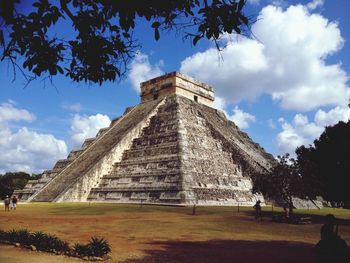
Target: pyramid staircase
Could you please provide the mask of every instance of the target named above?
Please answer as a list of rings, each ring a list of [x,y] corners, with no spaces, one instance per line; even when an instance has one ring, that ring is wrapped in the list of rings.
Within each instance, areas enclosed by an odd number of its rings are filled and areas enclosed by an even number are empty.
[[[149,125],[143,129],[140,137],[134,139],[130,148],[124,152],[120,161],[115,163],[111,172],[103,177],[98,187],[92,188],[88,200],[92,201],[137,202],[144,200],[151,202],[181,202],[178,194],[182,188],[180,170],[180,164],[179,145],[177,107],[168,103],[159,107],[156,115],[151,118]]]

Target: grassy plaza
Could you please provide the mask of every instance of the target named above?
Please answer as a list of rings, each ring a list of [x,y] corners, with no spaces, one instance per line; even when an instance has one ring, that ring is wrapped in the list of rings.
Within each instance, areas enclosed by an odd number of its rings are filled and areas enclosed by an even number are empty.
[[[2,230],[17,229],[25,229],[53,234],[73,245],[78,242],[86,242],[93,236],[104,237],[112,245],[111,262],[225,262],[235,259],[239,262],[255,262],[257,258],[262,262],[281,262],[316,262],[316,256],[314,252],[314,246],[320,238],[320,229],[323,223],[323,216],[330,213],[334,214],[338,220],[339,226],[339,234],[349,245],[350,241],[350,210],[342,209],[324,208],[320,210],[295,210],[295,212],[312,218],[312,224],[299,225],[283,224],[272,222],[272,214],[282,213],[281,208],[263,207],[263,222],[255,221],[253,209],[249,207],[197,207],[196,215],[192,215],[192,207],[160,206],[128,204],[94,203],[33,203],[29,204],[20,204],[16,211],[7,212],[1,211],[0,224]],[[53,255],[5,245],[0,245],[0,262],[77,262],[79,259]]]

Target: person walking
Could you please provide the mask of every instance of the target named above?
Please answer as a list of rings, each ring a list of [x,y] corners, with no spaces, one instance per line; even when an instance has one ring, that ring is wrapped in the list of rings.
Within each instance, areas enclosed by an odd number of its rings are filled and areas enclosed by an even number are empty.
[[[16,210],[18,200],[16,196],[14,194],[11,201],[12,201],[12,209],[15,210]]]
[[[262,202],[259,200],[257,200],[255,205],[253,207],[255,210],[255,218],[257,221],[259,218],[261,222],[262,220],[262,214],[261,216],[262,209],[260,203]]]
[[[7,194],[5,200],[4,198],[5,211],[8,211],[9,213],[10,199],[8,195]]]

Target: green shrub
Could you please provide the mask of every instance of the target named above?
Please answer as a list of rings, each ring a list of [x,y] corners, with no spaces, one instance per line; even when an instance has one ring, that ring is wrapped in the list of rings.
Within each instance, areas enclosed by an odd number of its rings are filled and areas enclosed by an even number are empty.
[[[24,245],[30,245],[31,243],[32,236],[30,232],[26,229],[19,229],[21,230],[17,230],[17,241],[15,241]]]
[[[47,234],[41,231],[36,231],[32,236],[32,240],[31,244],[35,246],[38,250],[47,251],[49,251],[46,241],[47,241]]]
[[[91,252],[90,254],[90,247],[88,245],[84,245],[77,243],[76,243],[73,248],[74,253],[79,256],[90,256]]]
[[[57,236],[49,234],[44,233],[40,231],[33,234],[32,243],[38,250],[47,251],[51,251],[53,250],[65,252],[69,250],[69,246],[68,243],[58,238]]]
[[[53,235],[47,235],[46,239],[47,245],[47,249],[52,250],[60,251],[65,252],[69,251],[70,248],[69,247],[68,243],[64,241]]]
[[[14,229],[10,229],[12,230],[7,231],[6,236],[6,240],[10,242],[14,242],[12,243],[18,242],[18,234],[16,230]]]
[[[111,248],[107,240],[103,239],[105,238],[92,237],[87,245],[77,244],[74,245],[74,252],[79,256],[86,256],[103,257],[109,253],[111,252]]]
[[[101,257],[102,257],[106,255],[111,252],[111,248],[107,240],[103,239],[105,238],[92,237],[89,242],[88,245],[90,249],[90,256]]]
[[[3,230],[0,229],[0,240],[3,241],[7,240],[6,235],[7,237],[7,232]]]
[[[39,231],[32,233],[25,229],[21,229],[17,230],[13,229],[8,231],[0,230],[0,241],[8,241],[14,243],[19,243],[23,245],[28,246],[32,245],[36,247],[37,250],[52,252],[52,251],[63,252],[70,255],[72,251],[67,242],[60,239],[56,236]],[[105,238],[92,237],[88,244],[84,245],[80,244],[75,244],[73,248],[73,252],[78,256],[88,256],[103,257],[111,252],[111,248],[107,240],[103,239]]]

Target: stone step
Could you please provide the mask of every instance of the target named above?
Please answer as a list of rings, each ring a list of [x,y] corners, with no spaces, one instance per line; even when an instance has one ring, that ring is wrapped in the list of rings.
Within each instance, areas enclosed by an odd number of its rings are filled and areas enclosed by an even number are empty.
[[[97,138],[89,138],[87,139],[86,139],[82,145],[81,149],[82,148],[84,150],[90,146],[95,140]]]
[[[136,176],[132,176],[128,175],[129,176],[109,177],[107,176],[102,178],[101,183],[101,185],[103,185],[111,183],[123,184],[128,183],[138,183],[138,182],[142,183],[163,182],[168,182],[179,181],[181,178],[180,173],[176,174],[144,174]]]
[[[179,191],[183,188],[177,184],[171,185],[167,184],[165,185],[161,185],[156,187],[154,186],[143,186],[135,187],[137,186],[117,187],[102,187],[92,188],[90,192],[91,193],[99,193],[114,192],[124,192],[143,191],[164,191],[165,188],[168,191]]]
[[[166,161],[168,162],[163,162],[159,163],[159,162],[148,163],[136,164],[132,165],[116,166],[114,170],[110,173],[112,174],[116,174],[139,173],[147,174],[154,171],[166,172],[168,170],[172,170],[179,169],[180,167],[180,161]]]
[[[126,153],[133,152],[148,150],[158,149],[165,148],[178,147],[178,145],[179,145],[177,141],[173,142],[168,142],[160,144],[154,145],[139,146],[135,147],[129,147],[131,148],[125,151]]]
[[[58,161],[57,160],[56,164],[55,164],[53,169],[60,169],[65,167],[70,164],[73,160],[71,159],[62,159]]]
[[[177,154],[169,154],[171,155],[166,155],[150,156],[146,157],[136,158],[131,159],[123,160],[120,162],[114,164],[115,167],[119,167],[133,165],[145,164],[156,163],[161,163],[174,161],[178,161],[180,160],[180,156]]]
[[[147,170],[147,171],[142,173],[138,172],[132,172],[124,173],[120,172],[116,173],[112,171],[112,172],[107,175],[103,176],[104,179],[109,179],[118,178],[129,177],[152,176],[160,176],[165,175],[163,176],[179,175],[180,173],[180,169],[159,169],[155,170]]]
[[[173,136],[177,137],[178,133],[178,131],[176,130],[169,130],[171,131],[167,131],[156,133],[146,134],[142,134],[141,137],[135,139],[132,141],[140,141],[149,140],[153,139],[160,138],[175,137]]]
[[[145,128],[144,128],[142,133],[143,135],[156,134],[161,134],[166,132],[177,131],[177,124],[175,123],[168,123],[166,124],[162,124],[152,125]]]
[[[72,160],[72,161],[80,155],[84,150],[82,149],[78,149],[76,150],[72,150],[69,154],[67,158],[68,159]]]
[[[96,139],[97,138],[101,136],[111,128],[109,127],[104,127],[106,128],[101,128],[96,135]]]
[[[32,194],[36,192],[36,189],[23,189],[19,190],[14,190],[14,194],[16,195],[23,194]]]
[[[173,142],[166,145],[161,145],[154,147],[155,146],[142,147],[138,149],[132,149],[128,150],[123,153],[122,160],[127,160],[137,158],[145,158],[149,156],[159,156],[164,155],[177,154],[179,151],[179,146],[177,142]]]
[[[178,133],[177,131],[175,132],[168,132],[161,134],[146,135],[139,138],[133,140],[132,147],[133,148],[139,147],[140,146],[142,147],[156,145],[167,143],[174,142],[178,141]]]
[[[121,119],[120,115],[119,117],[112,119],[112,120],[109,127],[111,128],[111,127],[115,125],[115,123],[119,121]]]

